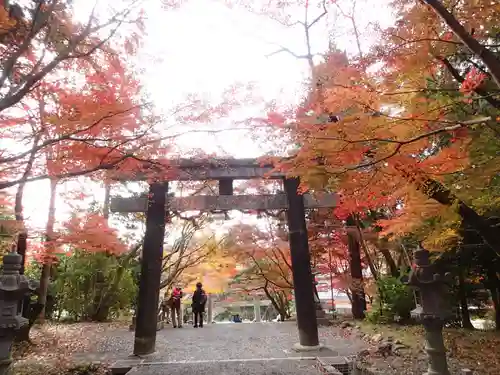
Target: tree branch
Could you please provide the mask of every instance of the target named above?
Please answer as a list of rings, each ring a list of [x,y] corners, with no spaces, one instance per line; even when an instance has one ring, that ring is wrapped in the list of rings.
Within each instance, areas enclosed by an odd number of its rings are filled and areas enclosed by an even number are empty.
[[[448,11],[441,1],[437,0],[422,0],[430,6],[433,10],[448,26],[452,31],[462,42],[466,47],[480,59],[482,60],[484,64],[488,69],[496,85],[500,88],[500,61],[495,54],[477,41],[464,27],[455,17],[455,16]]]

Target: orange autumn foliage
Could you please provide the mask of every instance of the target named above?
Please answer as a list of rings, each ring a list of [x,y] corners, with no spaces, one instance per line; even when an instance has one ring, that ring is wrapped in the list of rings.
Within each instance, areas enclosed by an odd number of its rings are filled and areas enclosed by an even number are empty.
[[[235,275],[230,285],[230,289],[235,293],[251,295],[263,295],[270,296],[278,305],[282,305],[291,299],[291,293],[293,289],[293,282],[291,264],[291,258],[287,236],[274,220],[267,218],[264,229],[256,226],[241,223],[231,229],[229,235],[229,245],[226,251],[226,256],[234,260],[235,264]]]
[[[339,204],[334,211],[339,218],[347,218],[351,213],[387,207],[399,222],[412,217],[417,227],[424,217],[446,215],[447,208],[435,202],[415,203],[416,189],[421,189],[428,178],[443,182],[450,176],[471,170],[470,152],[480,133],[488,131],[483,121],[476,119],[482,114],[474,112],[474,108],[487,104],[499,108],[500,104],[494,95],[487,95],[493,80],[484,69],[478,70],[474,57],[431,9],[415,2],[402,0],[391,3],[396,15],[396,25],[385,29],[377,27],[375,31],[381,35],[369,51],[359,51],[355,57],[331,47],[319,65],[311,64],[313,81],[303,105],[292,114],[284,110],[281,114],[273,109],[265,122],[284,135],[290,137],[296,146],[287,160],[276,158],[280,169],[301,177],[304,190],[331,190],[339,193]],[[478,7],[463,3],[459,4],[456,16],[464,23],[476,29],[475,38],[482,43],[488,43],[489,33],[494,24],[488,12],[487,2],[478,1]],[[488,176],[500,164],[493,159],[488,161]],[[464,108],[464,103],[473,105],[469,114]],[[420,195],[420,201],[428,201],[430,197]],[[355,25],[355,15],[349,16]]]
[[[432,138],[426,137],[407,142],[420,134],[443,128],[444,115],[434,109],[440,103],[424,102],[417,102],[405,111],[403,104],[386,100],[374,88],[374,78],[362,71],[359,66],[350,63],[345,55],[333,50],[326,63],[318,67],[318,76],[324,77],[321,88],[321,100],[312,92],[311,100],[299,113],[295,135],[295,140],[301,146],[294,155],[293,162],[284,164],[291,174],[300,174],[304,184],[314,188],[333,188],[342,193],[342,201],[346,206],[348,211],[379,206],[383,204],[392,204],[397,197],[390,195],[406,183],[395,177],[399,175],[398,167],[418,164],[418,169],[426,173],[445,172],[453,172],[462,169],[467,163],[466,147],[468,140],[466,133],[457,134],[453,144],[438,155],[429,157],[422,161],[418,160],[415,156],[432,147]],[[331,123],[324,119],[319,122],[315,115],[310,115],[311,111],[318,113],[342,114],[340,121]],[[393,115],[383,108],[392,107],[400,112]],[[382,196],[378,193],[382,191],[387,194]]]
[[[196,282],[201,282],[206,292],[216,294],[224,292],[236,274],[235,265],[233,259],[224,255],[225,250],[221,242],[221,248],[217,249],[214,253],[209,255],[203,262],[187,268],[180,278],[188,284],[188,289],[194,289]]]
[[[270,106],[269,114],[259,121],[270,126],[273,137],[290,141],[284,148],[290,150],[286,158],[274,157],[278,168],[302,179],[301,191],[331,191],[340,194],[335,215],[342,220],[357,212],[362,217],[369,209],[382,213],[391,220],[380,221],[384,235],[404,235],[426,225],[432,218],[435,233],[442,231],[443,236],[427,236],[443,248],[453,247],[457,237],[456,228],[465,217],[456,215],[458,204],[470,204],[470,197],[484,196],[484,186],[491,186],[499,170],[498,148],[493,146],[498,136],[497,114],[500,107],[498,92],[498,60],[493,63],[486,58],[490,51],[498,52],[496,25],[500,12],[500,8],[487,1],[465,2],[395,0],[389,3],[395,19],[394,25],[384,28],[374,22],[369,25],[370,33],[377,36],[368,51],[359,28],[363,6],[347,0],[342,2],[311,2],[296,1],[253,5],[243,1],[245,7],[265,13],[282,24],[305,29],[307,54],[303,55],[285,46],[277,51],[308,61],[311,79],[306,99],[295,111]],[[330,48],[319,63],[310,47],[316,45],[309,28],[323,22],[325,15],[335,10],[340,11],[332,15],[344,17],[352,28],[350,32],[358,50],[341,51],[335,47],[335,37],[330,38]],[[463,34],[457,31],[461,26],[476,41],[484,55],[471,48]],[[436,11],[436,4],[451,10],[455,25]],[[481,234],[497,245],[493,231]],[[470,222],[480,222],[476,211],[466,219]],[[294,18],[298,11],[302,12],[302,18]],[[440,230],[447,225],[450,231]],[[342,10],[353,9],[352,14]]]

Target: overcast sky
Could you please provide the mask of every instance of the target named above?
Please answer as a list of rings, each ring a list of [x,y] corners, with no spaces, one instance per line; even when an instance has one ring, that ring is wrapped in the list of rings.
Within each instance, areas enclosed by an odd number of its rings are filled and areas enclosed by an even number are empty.
[[[148,34],[138,58],[140,65],[144,71],[144,84],[160,113],[168,113],[172,107],[182,102],[187,93],[200,92],[216,97],[234,83],[256,82],[256,92],[267,100],[276,99],[284,103],[296,104],[303,93],[304,84],[308,75],[307,64],[286,53],[268,55],[284,46],[300,55],[305,53],[304,33],[299,27],[287,28],[264,16],[257,16],[243,10],[228,9],[214,0],[190,0],[178,10],[164,10],[158,1],[148,0],[146,27]],[[250,138],[247,131],[228,131],[215,135],[199,134],[186,136],[177,140],[177,145],[185,151],[195,148],[200,148],[207,152],[223,153],[238,157],[257,157],[269,150]],[[30,225],[40,228],[45,226],[49,192],[47,181],[28,184],[25,195],[25,211]],[[334,30],[337,46],[353,53],[355,44],[349,31],[349,22],[344,18],[331,15],[326,20]],[[379,8],[379,12],[371,12],[372,8],[364,5],[365,0],[358,0],[360,30],[366,30],[368,23],[378,18],[385,22],[389,19],[387,9]],[[328,33],[326,25],[319,24],[312,34],[314,52],[323,53],[328,46]],[[235,113],[236,118],[264,115],[257,107],[251,107]],[[63,221],[71,209],[60,199],[57,206],[58,218]],[[233,117],[215,124],[203,125],[209,128],[233,128]],[[62,192],[80,188],[78,182],[59,187]],[[88,10],[88,0],[76,0],[78,6]],[[103,199],[103,190],[93,186],[96,197]],[[370,42],[368,34],[362,38],[367,47]],[[377,4],[382,5],[385,0],[379,0]],[[183,130],[183,124],[178,124],[179,129]]]

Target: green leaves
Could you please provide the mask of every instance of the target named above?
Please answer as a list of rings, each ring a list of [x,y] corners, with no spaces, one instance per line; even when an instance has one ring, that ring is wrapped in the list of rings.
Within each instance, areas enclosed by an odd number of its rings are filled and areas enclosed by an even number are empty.
[[[61,256],[55,270],[55,277],[49,288],[49,294],[56,300],[52,313],[53,317],[65,318],[74,321],[93,319],[99,309],[105,308],[109,315],[107,319],[123,310],[131,307],[137,291],[131,267],[121,268],[120,259],[114,256],[108,256],[102,253],[90,253],[76,250],[71,256]],[[26,274],[31,277],[39,280],[40,265],[34,262],[27,267]],[[118,286],[112,290],[114,283]]]
[[[374,323],[390,323],[394,322],[396,317],[404,320],[410,318],[410,312],[415,306],[413,293],[410,288],[401,281],[401,278],[387,277],[381,277],[376,282],[378,291],[372,311],[368,315],[367,319]]]

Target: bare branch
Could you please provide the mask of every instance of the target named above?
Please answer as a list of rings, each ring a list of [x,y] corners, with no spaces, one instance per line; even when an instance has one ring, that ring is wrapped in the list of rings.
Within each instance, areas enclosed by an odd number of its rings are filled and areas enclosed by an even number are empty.
[[[282,53],[284,52],[289,54],[295,58],[298,59],[307,59],[310,57],[307,55],[299,55],[294,52],[291,50],[285,47],[281,47],[280,49],[266,55],[264,56],[268,58],[280,53]]]
[[[494,52],[488,49],[472,36],[456,18],[453,14],[448,11],[441,1],[437,0],[424,0],[433,10],[447,25],[466,47],[480,59],[488,69],[496,85],[500,88],[500,62]]]

